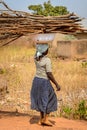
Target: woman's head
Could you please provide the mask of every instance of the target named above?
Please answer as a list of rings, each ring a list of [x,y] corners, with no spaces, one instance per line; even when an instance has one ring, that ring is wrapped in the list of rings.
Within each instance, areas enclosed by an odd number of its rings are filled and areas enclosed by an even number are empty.
[[[49,47],[48,43],[37,43],[36,46],[36,51],[35,58],[39,58],[44,56],[48,54],[48,51]]]

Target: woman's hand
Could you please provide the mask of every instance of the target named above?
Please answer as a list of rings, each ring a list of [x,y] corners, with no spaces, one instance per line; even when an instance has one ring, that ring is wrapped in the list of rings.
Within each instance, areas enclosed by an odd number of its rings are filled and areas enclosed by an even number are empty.
[[[60,91],[61,88],[60,87],[57,83],[56,86],[57,90],[55,91]]]

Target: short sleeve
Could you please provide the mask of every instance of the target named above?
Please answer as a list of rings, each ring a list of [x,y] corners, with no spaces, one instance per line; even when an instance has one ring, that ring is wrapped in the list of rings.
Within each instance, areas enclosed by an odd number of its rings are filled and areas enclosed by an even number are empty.
[[[52,72],[51,60],[48,58],[46,60],[46,72]]]

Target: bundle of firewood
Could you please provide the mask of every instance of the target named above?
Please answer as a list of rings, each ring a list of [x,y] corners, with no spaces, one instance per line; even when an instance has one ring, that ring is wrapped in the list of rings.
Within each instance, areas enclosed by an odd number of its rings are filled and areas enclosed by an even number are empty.
[[[58,33],[56,32],[65,33],[69,33],[74,34],[78,32],[85,32],[85,31],[82,26],[82,25],[78,22],[82,20],[82,19],[78,17],[78,16],[73,13],[67,15],[57,16],[49,16],[47,17],[43,16],[33,15],[29,13],[20,11],[15,11],[9,8],[5,3],[1,1],[0,4],[3,4],[7,10],[0,10],[0,40],[6,39],[9,38],[13,38],[13,39],[29,33]]]

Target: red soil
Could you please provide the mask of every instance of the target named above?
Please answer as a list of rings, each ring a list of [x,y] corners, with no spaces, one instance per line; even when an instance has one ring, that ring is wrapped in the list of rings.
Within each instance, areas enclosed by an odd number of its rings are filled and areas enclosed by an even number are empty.
[[[13,114],[8,114],[4,113],[6,114],[0,114],[0,130],[87,130],[87,122],[85,121],[73,120],[69,120],[64,118],[50,117],[49,120],[53,125],[52,127],[46,126],[42,126],[37,124],[38,120],[39,120],[39,116],[35,116],[21,115],[17,116]]]

